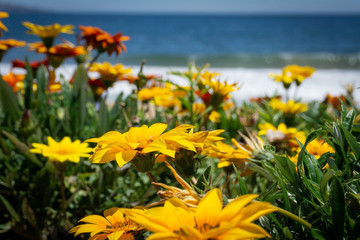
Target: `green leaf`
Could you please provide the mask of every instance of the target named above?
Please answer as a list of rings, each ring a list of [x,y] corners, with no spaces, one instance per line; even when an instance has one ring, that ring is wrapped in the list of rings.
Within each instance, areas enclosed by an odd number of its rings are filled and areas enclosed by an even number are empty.
[[[280,171],[283,176],[291,183],[297,187],[301,187],[301,183],[297,178],[296,170],[295,168],[295,164],[287,158],[287,157],[276,154],[274,154],[275,160],[275,164],[277,168],[279,168]]]
[[[27,58],[25,58],[26,65],[26,69],[27,73],[26,73],[24,81],[25,95],[25,101],[24,99],[25,108],[29,110],[30,109],[31,109],[33,94],[33,74],[32,69]]]
[[[322,198],[325,201],[323,202],[327,202],[329,195],[327,185],[328,187],[328,183],[336,173],[334,170],[330,169],[323,177],[320,184],[320,191]]]
[[[233,167],[239,182],[240,191],[241,195],[248,194],[248,193],[245,182],[242,177],[241,177],[239,172],[235,165],[234,164],[233,162],[232,165]]]
[[[3,204],[12,217],[16,222],[19,222],[20,221],[20,217],[19,216],[16,212],[15,210],[9,202],[0,194],[0,200]]]
[[[335,176],[334,175],[330,188],[330,199],[332,211],[333,228],[334,236],[336,236],[337,237],[333,239],[343,239],[344,231],[345,209],[345,195],[343,187],[339,179]]]
[[[345,116],[342,120],[342,123],[345,128],[350,132],[351,132],[354,119],[356,114],[354,110],[355,109],[351,109]]]
[[[2,111],[4,112],[5,116],[9,116],[11,121],[14,123],[19,119],[21,115],[19,106],[15,95],[12,88],[3,80],[1,76],[0,77],[0,99],[2,106]]]
[[[44,65],[41,65],[38,69],[36,74],[37,82],[37,86],[36,97],[39,103],[39,108],[40,112],[44,117],[46,114],[47,110],[47,96],[46,91],[48,82],[47,79],[47,71]]]
[[[203,190],[207,185],[208,182],[209,184],[209,179],[211,170],[211,166],[208,166],[205,170],[203,174],[201,174],[201,175],[197,180],[197,182],[195,186],[200,189]]]
[[[99,116],[99,124],[98,131],[99,135],[101,135],[105,133],[108,129],[109,121],[109,112],[106,104],[104,99],[101,99],[100,103]]]
[[[359,161],[360,155],[360,145],[356,140],[355,138],[344,126],[340,125],[344,133],[346,139],[351,149],[355,155],[357,160],[358,161]]]
[[[39,161],[35,155],[29,152],[30,148],[25,144],[23,143],[14,136],[6,131],[2,129],[2,133],[15,145],[16,149],[24,154],[24,156],[25,156],[35,164],[40,167],[42,167],[42,163]]]

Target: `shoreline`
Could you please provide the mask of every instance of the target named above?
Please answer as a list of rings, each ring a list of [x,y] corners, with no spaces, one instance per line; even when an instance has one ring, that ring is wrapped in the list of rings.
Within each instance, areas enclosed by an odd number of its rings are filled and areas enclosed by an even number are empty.
[[[281,68],[259,68],[255,69],[251,68],[215,68],[209,67],[208,70],[221,73],[220,79],[225,80],[230,83],[239,82],[242,86],[239,90],[231,94],[236,102],[239,103],[246,101],[253,97],[273,96],[276,92],[283,96],[285,92],[281,83],[274,82],[269,76],[270,73],[281,74]],[[360,70],[336,69],[317,69],[311,77],[305,80],[298,89],[296,96],[306,102],[316,100],[321,101],[325,99],[326,94],[330,94],[336,96],[346,93],[345,85],[350,84],[354,85],[354,96],[355,100],[359,105],[360,99]],[[169,72],[174,71],[178,71],[183,72],[187,70],[187,67],[165,66],[144,66],[144,74],[154,74],[159,75],[163,78],[182,85],[186,85],[186,81],[177,76],[170,75]],[[120,92],[124,92],[125,95],[130,94],[132,86],[126,82],[118,81],[109,91],[109,100],[113,101]],[[65,64],[56,71],[57,76],[64,75],[65,79],[69,79],[76,66],[75,64]],[[2,63],[0,69],[1,74],[7,74],[10,70],[10,64]],[[139,70],[139,66],[125,66],[133,68],[133,75],[137,74]],[[295,91],[294,84],[289,90],[289,96],[293,96]],[[90,76],[96,77],[96,73],[90,73]],[[19,68],[14,72],[24,72]]]

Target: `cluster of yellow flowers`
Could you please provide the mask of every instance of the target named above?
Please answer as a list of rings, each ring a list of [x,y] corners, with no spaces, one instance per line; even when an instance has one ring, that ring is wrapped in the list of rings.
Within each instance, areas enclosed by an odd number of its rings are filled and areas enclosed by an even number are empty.
[[[233,199],[224,207],[221,193],[219,189],[214,189],[201,196],[183,179],[169,163],[165,162],[184,189],[177,188],[160,183],[152,183],[167,190],[157,192],[165,204],[161,207],[139,207],[132,209],[112,208],[105,211],[104,216],[94,215],[87,216],[79,221],[85,223],[74,227],[69,231],[76,236],[80,234],[90,232],[90,239],[133,239],[141,230],[145,229],[155,233],[148,238],[151,239],[236,239],[240,236],[251,239],[256,238],[271,237],[266,231],[252,222],[264,215],[278,210],[278,208],[266,202],[252,202],[259,195],[249,194]],[[136,168],[141,171],[149,171],[158,155],[164,155],[176,160],[176,154],[182,149],[195,152],[205,151],[214,153],[219,150],[220,157],[228,160],[234,157],[241,159],[248,157],[253,147],[244,146],[233,140],[238,149],[229,153],[233,157],[223,157],[228,154],[219,141],[223,140],[219,135],[222,130],[193,132],[193,125],[181,125],[166,132],[167,124],[157,123],[150,126],[133,127],[123,134],[115,131],[108,132],[99,138],[94,138],[86,141],[97,143],[90,158],[94,163],[103,163],[116,160],[120,167],[127,163],[137,161]],[[48,136],[48,145],[34,143],[31,152],[41,154],[50,160],[62,162],[67,161],[79,162],[80,157],[88,157],[91,150],[87,144],[79,141],[71,142],[70,137],[65,137],[60,143]],[[259,141],[257,147],[262,146]],[[149,160],[152,161],[149,168]]]
[[[304,79],[311,77],[311,76],[315,71],[315,69],[309,66],[307,66],[289,65],[289,66],[284,67],[281,75],[274,74],[270,74],[270,77],[274,79],[277,82],[282,82],[284,86],[287,90],[294,81],[298,87],[301,83],[302,83]]]

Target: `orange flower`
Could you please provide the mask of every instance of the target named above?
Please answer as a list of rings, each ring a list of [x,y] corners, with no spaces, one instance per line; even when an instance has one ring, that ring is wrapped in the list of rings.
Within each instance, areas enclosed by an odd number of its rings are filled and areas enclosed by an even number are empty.
[[[346,102],[346,97],[344,95],[338,96],[332,96],[329,94],[327,94],[325,99],[325,103],[330,103],[335,109],[340,110],[341,110],[341,102]]]
[[[62,63],[65,58],[69,57],[73,57],[82,55],[86,53],[85,49],[81,46],[74,46],[73,44],[69,43],[63,43],[50,47],[48,51],[50,56],[50,65],[51,65],[56,68]],[[45,45],[41,42],[35,42],[37,43],[33,43],[29,44],[29,50],[32,50],[37,52],[38,53],[47,53],[47,49]]]
[[[84,39],[85,41],[85,46],[92,48],[89,50],[96,49],[100,44],[100,43],[97,39],[97,37],[101,34],[105,33],[106,32],[97,27],[87,26],[82,26],[82,25],[78,28],[82,31],[81,34],[81,38],[79,39]]]
[[[12,72],[11,71],[8,75],[4,75],[2,76],[3,80],[9,84],[13,89],[14,92],[17,92],[22,84],[19,84],[24,80],[25,76],[24,74],[15,74]]]
[[[122,51],[126,52],[126,47],[123,43],[123,41],[127,41],[131,38],[127,36],[123,36],[121,32],[118,33],[111,36],[110,34],[106,33],[105,33],[98,35],[97,40],[101,41],[101,50],[106,51],[107,51],[108,55],[110,56],[114,51],[116,55],[118,55],[122,53]]]
[[[124,50],[126,53],[126,48],[123,42],[128,40],[131,39],[127,36],[123,36],[121,32],[117,33],[118,34],[111,35],[105,31],[99,28],[90,26],[79,26],[79,29],[82,30],[80,39],[84,39],[85,41],[85,45],[91,49],[89,50],[96,49],[100,52],[108,51],[108,55],[111,55],[114,51],[116,55],[117,55],[121,54]]]

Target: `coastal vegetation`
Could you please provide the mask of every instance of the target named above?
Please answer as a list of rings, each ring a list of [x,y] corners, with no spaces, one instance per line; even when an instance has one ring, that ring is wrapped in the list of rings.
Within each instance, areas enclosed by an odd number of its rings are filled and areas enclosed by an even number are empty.
[[[169,74],[183,79],[186,84],[180,85],[160,76],[146,73],[145,61],[137,73],[120,63],[98,62],[100,55],[119,56],[127,52],[125,44],[131,37],[119,33],[112,34],[93,26],[52,25],[42,26],[29,22],[23,22],[29,33],[39,37],[39,42],[29,43],[13,39],[3,39],[9,29],[0,21],[0,59],[14,47],[27,47],[45,58],[41,61],[30,61],[26,58],[13,60],[10,72],[0,74],[0,225],[1,239],[111,239],[274,239],[357,239],[360,235],[360,120],[359,109],[354,99],[354,93],[359,91],[358,86],[346,85],[346,94],[339,96],[327,95],[323,101],[303,102],[298,94],[289,91],[290,86],[300,88],[304,80],[309,82],[316,69],[309,66],[288,65],[277,73],[269,73],[269,81],[275,81],[283,86],[284,93],[250,99],[240,104],[233,100],[231,93],[241,90],[241,84],[222,79],[220,73],[210,71],[207,65],[200,67],[190,64],[187,71],[174,71]],[[132,90],[129,95],[119,94],[113,102],[108,99],[108,91],[119,81],[127,82]],[[73,59],[78,66],[69,79],[58,73],[66,59]],[[59,34],[74,34],[78,34],[78,44],[59,39]],[[0,11],[0,19],[9,17],[7,13]],[[24,74],[18,74],[20,68]]]

